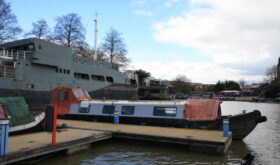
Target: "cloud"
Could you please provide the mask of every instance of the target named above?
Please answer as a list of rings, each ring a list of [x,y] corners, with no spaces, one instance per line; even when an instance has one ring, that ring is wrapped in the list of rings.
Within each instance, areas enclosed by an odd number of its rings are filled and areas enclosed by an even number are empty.
[[[179,15],[171,17],[165,21],[153,23],[154,34],[153,36],[156,41],[166,43],[171,43],[200,50],[202,54],[210,56],[214,66],[221,70],[231,69],[235,71],[241,68],[244,73],[249,72],[253,69],[261,68],[264,69],[274,64],[275,64],[280,52],[279,46],[280,42],[280,11],[278,6],[280,6],[280,1],[276,0],[269,0],[265,1],[259,0],[236,0],[232,1],[218,0],[191,0],[190,2],[192,9],[184,12]]]
[[[140,10],[137,10],[133,11],[134,14],[144,16],[148,16],[149,17],[153,15],[154,14],[150,11]]]
[[[181,0],[169,0],[165,2],[164,1],[164,6],[168,8],[170,7],[175,3],[179,2]]]
[[[135,0],[137,1],[133,1],[130,5],[131,6],[143,6],[147,5],[148,1],[149,0]]]
[[[147,71],[151,73],[153,77],[155,77],[163,80],[166,79],[170,80],[174,79],[177,75],[184,75],[188,78],[191,79],[192,82],[215,83],[219,80],[225,80],[225,76],[229,80],[234,80],[238,81],[240,79],[245,77],[243,75],[242,77],[243,72],[242,70],[236,69],[225,68],[216,64],[203,62],[193,62],[179,61],[175,60],[177,61],[164,62],[166,63],[158,62],[133,62],[132,64],[135,68],[136,69],[142,69]],[[246,81],[255,81],[263,78],[260,76],[250,75],[252,76],[246,76]]]

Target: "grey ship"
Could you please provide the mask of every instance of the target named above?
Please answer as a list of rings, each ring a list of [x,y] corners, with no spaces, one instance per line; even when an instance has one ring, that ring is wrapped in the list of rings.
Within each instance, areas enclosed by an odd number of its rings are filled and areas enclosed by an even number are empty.
[[[33,108],[38,107],[42,107],[46,104],[50,103],[50,90],[58,86],[80,87],[85,89],[88,91],[92,98],[97,99],[105,98],[110,99],[130,99],[137,95],[138,88],[137,77],[132,71],[130,75],[119,71],[117,65],[84,57],[80,55],[72,53],[71,48],[65,47],[52,42],[36,38],[30,38],[28,39],[18,40],[0,45],[0,97],[17,96],[24,96],[28,105]]]

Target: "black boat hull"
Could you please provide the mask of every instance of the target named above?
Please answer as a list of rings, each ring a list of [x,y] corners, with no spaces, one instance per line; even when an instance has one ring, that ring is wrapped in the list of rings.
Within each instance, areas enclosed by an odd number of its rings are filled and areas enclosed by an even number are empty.
[[[8,89],[0,88],[0,97],[11,97],[20,96],[24,97],[26,102],[28,105],[30,109],[42,109],[46,106],[45,105],[50,103],[50,92],[48,91],[44,91],[26,90],[12,89]],[[101,99],[105,98],[107,99],[126,100],[130,100],[136,97],[137,95],[137,91],[138,89],[136,85],[122,84],[113,84],[109,86],[95,91],[90,91],[89,93],[92,98],[97,99]]]
[[[223,130],[223,119],[228,118],[230,122],[230,131],[232,132],[234,140],[241,140],[245,138],[250,132],[252,132],[259,122],[260,123],[266,121],[266,117],[262,116],[261,115],[260,111],[256,110],[252,112],[239,114],[234,116],[223,116],[217,120],[209,121],[190,121],[183,119],[177,119],[155,118],[150,118],[132,117],[128,117],[120,116],[119,121],[126,124],[134,124],[149,125],[169,127],[190,128],[196,129],[219,130]],[[86,115],[80,115],[74,114],[76,115],[66,114],[68,115],[59,116],[60,118],[78,120],[96,121],[107,122],[113,122],[113,116],[108,116]]]

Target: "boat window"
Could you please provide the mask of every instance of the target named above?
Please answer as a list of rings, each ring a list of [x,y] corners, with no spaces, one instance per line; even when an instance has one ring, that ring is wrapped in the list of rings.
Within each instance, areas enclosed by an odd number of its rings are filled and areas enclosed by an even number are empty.
[[[134,79],[130,79],[130,84],[136,84],[136,80]]]
[[[87,91],[85,90],[83,90],[85,96],[89,98],[90,98],[90,97]]]
[[[80,73],[74,73],[74,76],[76,79],[89,80],[89,75],[88,74]]]
[[[66,69],[62,70],[64,71],[64,74],[66,74]]]
[[[103,108],[103,112],[101,113],[106,114],[113,114],[115,110],[115,106],[111,105],[104,105]]]
[[[113,78],[111,77],[106,77],[106,81],[110,82],[114,82]]]
[[[59,100],[62,101],[68,100],[68,92],[66,91],[60,91],[59,96]]]
[[[135,106],[122,106],[121,114],[124,115],[133,115],[135,111]]]
[[[33,50],[34,49],[34,45],[33,44],[29,44],[31,45],[28,45],[28,49]]]
[[[83,91],[85,90],[81,89],[74,89],[73,92],[76,98],[83,97],[88,97],[88,94]]]
[[[105,80],[104,76],[98,75],[91,75],[92,79],[92,80],[105,81]]]
[[[175,107],[154,107],[153,115],[156,116],[164,116],[175,117],[177,113],[177,108]]]

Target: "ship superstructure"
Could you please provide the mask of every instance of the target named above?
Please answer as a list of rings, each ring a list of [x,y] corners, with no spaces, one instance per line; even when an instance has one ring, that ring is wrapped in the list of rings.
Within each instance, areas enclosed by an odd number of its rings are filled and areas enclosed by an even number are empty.
[[[31,107],[44,106],[44,104],[49,103],[49,94],[50,90],[58,86],[80,87],[87,89],[93,98],[124,99],[130,99],[136,95],[138,89],[137,76],[127,76],[127,74],[120,72],[117,65],[112,64],[102,61],[95,60],[92,58],[85,57],[72,53],[72,48],[65,47],[52,42],[36,38],[30,38],[7,43],[0,45],[0,97],[15,96],[24,96],[27,102]]]

